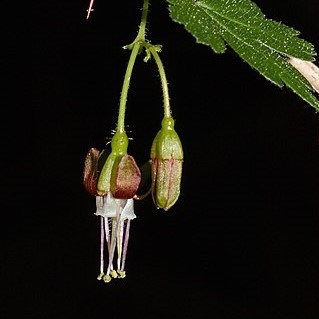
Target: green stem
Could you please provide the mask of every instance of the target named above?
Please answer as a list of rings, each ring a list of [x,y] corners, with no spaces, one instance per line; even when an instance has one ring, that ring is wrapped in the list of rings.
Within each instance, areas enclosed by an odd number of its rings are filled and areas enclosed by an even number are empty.
[[[142,39],[145,40],[146,27],[149,2],[148,0],[144,0],[143,4],[141,20],[139,27],[139,29],[137,37],[138,39]]]
[[[155,47],[151,45],[148,49],[149,51],[153,56],[157,65],[159,73],[162,86],[164,110],[164,117],[171,117],[171,113],[169,97],[168,88],[168,84],[163,64]]]
[[[120,100],[119,111],[118,116],[117,131],[121,133],[125,132],[125,116],[126,106],[128,91],[130,83],[132,71],[134,66],[137,55],[139,50],[140,44],[136,43],[135,43],[131,52],[130,58],[127,67],[123,83],[121,95]]]
[[[118,116],[117,131],[121,133],[125,132],[125,115],[127,98],[131,77],[134,65],[141,46],[145,43],[145,36],[147,17],[149,2],[148,0],[144,0],[143,4],[141,20],[138,33],[136,38],[133,43],[132,48],[131,54],[129,60],[124,78],[120,100],[119,111]]]

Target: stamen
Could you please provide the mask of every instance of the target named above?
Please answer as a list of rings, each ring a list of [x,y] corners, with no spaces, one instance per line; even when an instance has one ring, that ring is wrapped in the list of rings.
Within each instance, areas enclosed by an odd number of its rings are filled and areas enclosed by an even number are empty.
[[[98,277],[97,276],[97,280],[102,280],[104,277],[104,273],[100,273]]]
[[[105,235],[105,239],[107,243],[108,252],[110,249],[110,237],[109,222],[109,218],[105,217],[107,218],[104,218],[104,225]]]
[[[130,221],[130,219],[128,219],[126,225],[125,235],[123,247],[123,253],[121,266],[120,271],[124,273],[123,276],[119,276],[122,278],[126,277],[125,276],[125,271],[124,271],[126,256],[127,250],[129,237]]]
[[[104,229],[104,219],[101,215],[100,219],[101,227],[100,245],[100,275],[98,276],[98,280],[101,280],[104,274],[104,239],[105,241],[104,234],[105,236]]]
[[[109,261],[108,268],[106,273],[108,276],[113,269],[113,261],[115,249],[117,239],[116,232],[118,221],[118,215],[116,218],[112,218],[112,231],[110,247],[109,254]]]
[[[114,270],[111,271],[111,275],[113,278],[117,278],[118,276],[117,272]]]
[[[112,278],[111,277],[110,275],[104,275],[103,278],[104,282],[106,283],[110,282]]]
[[[124,220],[121,219],[119,224],[118,237],[117,247],[118,253],[117,264],[117,268],[119,271],[121,263],[122,249],[123,240],[124,226]]]

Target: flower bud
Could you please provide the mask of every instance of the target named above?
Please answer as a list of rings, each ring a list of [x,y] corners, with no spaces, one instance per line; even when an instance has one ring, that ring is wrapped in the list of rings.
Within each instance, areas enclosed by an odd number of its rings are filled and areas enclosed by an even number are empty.
[[[161,129],[157,134],[152,144],[151,151],[152,179],[152,194],[153,200],[157,208],[162,208],[166,211],[174,205],[180,194],[180,186],[182,173],[183,155],[183,151],[180,139],[174,128],[174,120],[170,117],[162,119],[162,125]]]

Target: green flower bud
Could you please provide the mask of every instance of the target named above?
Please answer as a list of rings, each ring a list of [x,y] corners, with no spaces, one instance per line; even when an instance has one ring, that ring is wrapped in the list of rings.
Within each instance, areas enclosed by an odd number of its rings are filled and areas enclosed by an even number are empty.
[[[151,150],[152,182],[152,194],[153,200],[157,208],[162,208],[167,211],[169,209],[175,204],[180,194],[180,186],[182,173],[183,155],[183,151],[180,139],[174,128],[174,120],[170,116],[162,120],[162,125],[161,129],[157,134],[152,144]]]

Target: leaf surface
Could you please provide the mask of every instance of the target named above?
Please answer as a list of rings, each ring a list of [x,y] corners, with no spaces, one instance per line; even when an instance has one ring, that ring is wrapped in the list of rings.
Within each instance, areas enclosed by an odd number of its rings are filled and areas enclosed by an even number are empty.
[[[288,58],[293,57],[307,61],[314,61],[316,53],[312,44],[298,37],[300,32],[279,22],[267,18],[255,3],[249,0],[167,0],[169,4],[169,9],[172,20],[183,25],[195,38],[197,42],[210,46],[215,53],[224,53],[228,45],[245,61],[267,79],[279,87],[287,86],[319,112],[319,102],[315,96],[313,88],[305,78],[292,65],[287,62]]]

